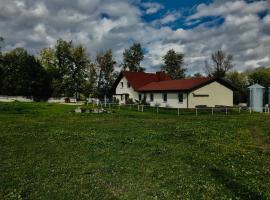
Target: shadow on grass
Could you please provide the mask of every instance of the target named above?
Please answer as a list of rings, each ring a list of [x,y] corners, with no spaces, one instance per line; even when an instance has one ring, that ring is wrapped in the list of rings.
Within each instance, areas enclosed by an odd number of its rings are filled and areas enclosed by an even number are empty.
[[[226,171],[214,168],[213,167],[210,171],[210,172],[215,179],[222,184],[229,190],[230,190],[235,197],[240,199],[247,200],[254,200],[256,199],[265,200],[267,199],[260,194],[255,191],[253,191],[249,189],[244,185],[238,182],[235,179],[232,175],[227,172]]]

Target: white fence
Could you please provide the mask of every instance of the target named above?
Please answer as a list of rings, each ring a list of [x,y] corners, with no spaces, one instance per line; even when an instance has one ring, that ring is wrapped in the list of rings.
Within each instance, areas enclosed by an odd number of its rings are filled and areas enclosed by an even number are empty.
[[[33,99],[27,97],[21,96],[7,96],[1,95],[0,98],[0,102],[12,102],[16,101],[23,102],[33,102]]]
[[[197,116],[201,114],[205,114],[206,113],[212,115],[221,114],[228,115],[234,113],[248,113],[252,114],[253,113],[257,113],[252,110],[252,108],[248,107],[243,107],[239,106],[229,107],[224,106],[220,107],[201,107],[190,109],[176,108],[162,107],[156,106],[154,107],[149,105],[135,104],[126,104],[110,103],[100,102],[98,105],[102,107],[105,107],[110,109],[114,107],[115,108],[119,109],[123,108],[127,108],[131,110],[134,109],[140,112],[152,112],[157,113],[169,111],[174,114],[180,116],[183,112],[194,114]],[[263,107],[263,112],[270,115],[270,111],[269,107]]]

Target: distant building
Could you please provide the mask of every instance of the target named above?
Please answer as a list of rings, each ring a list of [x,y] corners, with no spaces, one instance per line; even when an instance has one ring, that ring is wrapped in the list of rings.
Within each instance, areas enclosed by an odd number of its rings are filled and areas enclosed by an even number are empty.
[[[233,106],[233,91],[237,89],[226,81],[222,79],[214,77],[208,77],[194,78],[179,80],[172,80],[168,75],[163,72],[152,73],[123,71],[125,72],[121,72],[114,85],[114,98],[118,99],[120,104],[126,104],[129,100],[133,100],[133,102],[144,102],[148,103],[152,106],[179,108],[194,108],[197,106],[205,106],[209,107],[220,106]]]

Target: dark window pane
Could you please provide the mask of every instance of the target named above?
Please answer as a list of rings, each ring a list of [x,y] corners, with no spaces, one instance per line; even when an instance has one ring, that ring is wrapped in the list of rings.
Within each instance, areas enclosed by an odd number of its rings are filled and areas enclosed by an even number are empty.
[[[183,103],[183,93],[178,93],[178,99],[180,103]]]
[[[154,100],[154,94],[150,94],[150,101],[153,102]]]
[[[163,96],[163,101],[166,102],[167,102],[167,93],[164,93]]]

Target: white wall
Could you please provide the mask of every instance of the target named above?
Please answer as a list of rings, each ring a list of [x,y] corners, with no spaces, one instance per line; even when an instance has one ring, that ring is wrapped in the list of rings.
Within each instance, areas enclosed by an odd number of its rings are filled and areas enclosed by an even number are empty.
[[[120,81],[116,88],[116,95],[113,96],[118,99],[121,104],[125,103],[125,99],[121,100],[121,96],[118,94],[129,94],[129,98],[133,99],[133,101],[138,100],[138,94],[132,87],[131,85],[128,89],[128,81],[124,76]],[[121,86],[121,82],[123,83],[123,87]]]
[[[167,102],[164,102],[163,99],[163,93],[153,93],[154,97],[154,98],[153,102],[150,102],[150,93],[146,93],[147,97],[147,102],[149,102],[151,106],[156,106],[158,103],[159,107],[163,107],[180,108],[187,108],[187,94],[185,93],[183,93],[183,102],[179,102],[178,99],[178,92],[173,92],[175,93],[167,93]]]

